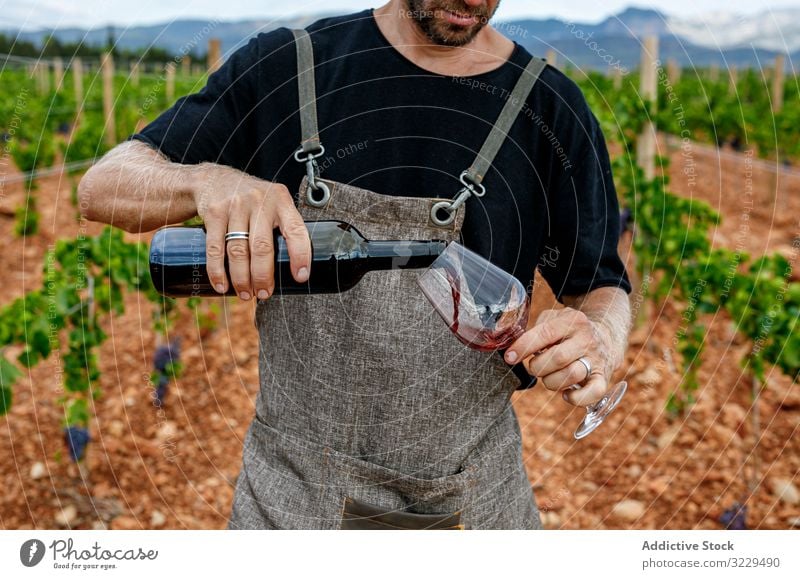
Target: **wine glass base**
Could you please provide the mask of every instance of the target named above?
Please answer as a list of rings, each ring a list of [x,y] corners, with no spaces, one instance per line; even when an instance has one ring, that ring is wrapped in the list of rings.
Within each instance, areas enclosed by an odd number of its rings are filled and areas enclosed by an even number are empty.
[[[594,405],[587,407],[587,414],[583,421],[576,430],[574,434],[574,439],[579,440],[587,436],[596,429],[615,408],[623,397],[627,389],[627,382],[623,381],[617,384],[606,396]]]

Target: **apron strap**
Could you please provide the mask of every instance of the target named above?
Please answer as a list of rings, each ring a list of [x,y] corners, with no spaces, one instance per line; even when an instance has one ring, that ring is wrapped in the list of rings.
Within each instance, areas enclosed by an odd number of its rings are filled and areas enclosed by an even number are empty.
[[[325,150],[320,141],[317,116],[314,57],[312,41],[307,31],[303,29],[292,30],[295,40],[297,59],[297,68],[300,122],[301,126],[301,145],[294,156],[297,161],[306,164],[307,181],[306,202],[312,206],[320,208],[326,206],[330,199],[330,189],[327,184],[319,180],[320,172],[316,159],[324,154]]]
[[[533,57],[519,79],[486,140],[472,165],[465,174],[466,179],[475,184],[480,185],[488,171],[515,121],[526,102],[531,90],[546,66],[546,61]]]
[[[442,227],[450,225],[455,218],[456,210],[468,200],[470,196],[482,197],[486,191],[482,182],[520,112],[524,106],[532,89],[546,65],[546,61],[538,58],[532,57],[516,84],[472,165],[460,175],[460,181],[464,186],[452,200],[439,201],[431,207],[430,216],[432,223]]]
[[[318,152],[321,148],[317,120],[316,97],[313,48],[310,36],[305,29],[297,29],[292,31],[294,35],[297,55],[298,88],[299,96],[299,110],[301,125],[302,142],[301,147],[302,153],[307,154],[313,152]]]
[[[435,203],[431,209],[431,219],[436,225],[447,226],[454,220],[456,211],[472,194],[480,198],[486,193],[482,182],[525,103],[532,89],[546,65],[546,61],[533,57],[522,73],[472,165],[460,175],[464,187],[453,200]],[[317,114],[313,46],[310,36],[305,29],[293,29],[296,48],[299,104],[301,128],[301,146],[295,154],[295,159],[306,164],[309,186],[306,199],[312,206],[323,207],[329,200],[328,186],[318,180],[319,170],[315,159],[325,153],[319,137]]]

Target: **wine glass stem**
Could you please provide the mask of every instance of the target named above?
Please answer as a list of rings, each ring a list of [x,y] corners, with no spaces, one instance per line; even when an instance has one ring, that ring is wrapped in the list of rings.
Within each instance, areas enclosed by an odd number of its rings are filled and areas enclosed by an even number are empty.
[[[595,403],[586,407],[587,413],[593,414],[600,410],[602,410],[609,401],[608,396],[604,396],[602,399]]]

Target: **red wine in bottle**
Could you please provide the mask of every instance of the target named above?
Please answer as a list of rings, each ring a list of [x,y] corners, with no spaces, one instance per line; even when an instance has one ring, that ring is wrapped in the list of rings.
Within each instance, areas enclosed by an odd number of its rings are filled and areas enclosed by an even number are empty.
[[[312,259],[309,279],[305,282],[297,282],[291,274],[287,244],[277,228],[274,232],[275,264],[275,294],[318,294],[343,292],[355,286],[368,271],[426,268],[445,250],[446,241],[369,241],[351,225],[341,221],[306,221],[312,248]],[[151,277],[156,289],[160,294],[171,297],[188,297],[219,296],[210,283],[206,267],[206,233],[203,226],[172,226],[158,230],[151,241],[149,261]],[[229,282],[227,295],[236,295],[233,285]]]

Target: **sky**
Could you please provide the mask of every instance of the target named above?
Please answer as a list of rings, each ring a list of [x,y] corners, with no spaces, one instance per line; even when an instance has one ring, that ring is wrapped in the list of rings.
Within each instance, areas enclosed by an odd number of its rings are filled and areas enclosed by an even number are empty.
[[[346,13],[382,5],[385,0],[297,0],[293,2],[246,0],[112,0],[0,0],[0,28],[61,28],[70,26],[97,27],[113,24],[125,26],[158,23],[175,19],[194,18],[234,20],[288,16],[306,13]],[[502,0],[497,16],[498,20],[529,16],[538,18],[551,17],[586,22],[598,21],[631,5],[654,8],[671,15],[688,17],[706,16],[715,11],[723,11],[748,14],[784,8],[800,8],[800,0],[672,0],[668,1],[626,0],[570,0],[559,2],[540,0]]]

